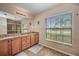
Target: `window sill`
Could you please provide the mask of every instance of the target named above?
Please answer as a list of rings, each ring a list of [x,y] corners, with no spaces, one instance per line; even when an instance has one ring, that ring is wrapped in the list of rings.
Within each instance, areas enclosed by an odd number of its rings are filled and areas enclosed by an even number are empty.
[[[45,40],[50,41],[57,43],[64,45],[66,45],[72,47],[72,44],[65,43],[53,40],[47,39]]]

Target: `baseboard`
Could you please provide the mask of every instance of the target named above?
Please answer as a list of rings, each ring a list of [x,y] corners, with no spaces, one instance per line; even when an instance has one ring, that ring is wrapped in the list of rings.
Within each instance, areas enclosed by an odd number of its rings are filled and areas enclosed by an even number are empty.
[[[48,46],[40,43],[39,44],[49,48],[57,51],[65,54],[71,56],[76,56],[72,54],[61,50]]]

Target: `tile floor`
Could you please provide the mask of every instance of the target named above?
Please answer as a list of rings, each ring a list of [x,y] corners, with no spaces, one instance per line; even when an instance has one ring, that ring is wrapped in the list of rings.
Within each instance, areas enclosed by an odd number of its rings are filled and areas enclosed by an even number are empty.
[[[64,54],[56,51],[48,48],[38,44],[34,46],[16,55],[17,56],[68,56]]]

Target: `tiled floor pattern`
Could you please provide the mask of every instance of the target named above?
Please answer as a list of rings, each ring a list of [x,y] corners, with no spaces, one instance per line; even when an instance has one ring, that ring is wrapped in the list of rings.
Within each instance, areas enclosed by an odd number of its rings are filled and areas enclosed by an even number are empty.
[[[40,45],[37,45],[33,46],[33,47],[26,50],[16,55],[17,56],[67,56],[65,54],[58,52],[54,50],[50,49],[46,47],[44,47]]]

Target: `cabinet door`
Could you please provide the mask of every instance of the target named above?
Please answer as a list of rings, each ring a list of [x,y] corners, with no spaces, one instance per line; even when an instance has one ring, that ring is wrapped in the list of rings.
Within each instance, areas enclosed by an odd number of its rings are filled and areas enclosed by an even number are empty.
[[[40,35],[36,34],[36,42],[35,40],[36,44],[39,43],[39,36]]]
[[[7,41],[10,41],[8,43],[9,55],[10,57],[11,55],[11,39]]]
[[[12,39],[11,43],[12,47],[11,45],[12,51],[12,55],[14,55],[22,50],[20,49],[21,47],[21,38],[17,37],[19,38],[16,38]]]
[[[26,49],[27,47],[27,38],[26,37],[22,37],[22,50]]]
[[[0,43],[0,56],[7,56],[8,54],[8,40],[1,40]]]
[[[27,48],[31,46],[31,43],[30,36],[27,36]]]
[[[35,35],[31,35],[31,46],[35,44]]]
[[[22,37],[22,50],[26,49],[26,48],[30,47],[30,37],[28,36],[26,37]]]

